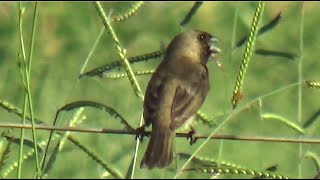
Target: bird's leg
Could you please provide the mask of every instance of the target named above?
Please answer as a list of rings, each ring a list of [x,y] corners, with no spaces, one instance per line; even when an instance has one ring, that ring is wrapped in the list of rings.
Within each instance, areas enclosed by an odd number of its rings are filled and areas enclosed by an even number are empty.
[[[148,136],[145,131],[145,125],[141,125],[143,126],[137,128],[136,131],[136,138],[134,139],[139,139],[141,143],[143,140],[144,136]]]
[[[187,139],[191,138],[190,139],[190,145],[194,144],[197,140],[197,139],[196,135],[195,137],[196,131],[191,125],[190,128],[191,129],[188,133],[188,135]]]

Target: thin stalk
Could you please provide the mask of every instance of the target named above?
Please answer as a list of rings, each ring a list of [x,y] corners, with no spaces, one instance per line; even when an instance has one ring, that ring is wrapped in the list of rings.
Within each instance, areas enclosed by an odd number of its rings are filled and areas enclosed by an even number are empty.
[[[304,19],[303,2],[301,2],[301,13],[300,32],[300,57],[298,65],[299,82],[298,91],[298,123],[302,123],[302,80],[303,76],[302,71],[303,50],[303,35]],[[302,151],[302,145],[300,142],[299,147],[299,159],[301,160],[303,156]],[[302,168],[301,163],[299,163],[298,168],[298,178],[301,178]]]
[[[38,176],[42,175],[41,174],[41,171],[39,162],[39,158],[37,146],[36,134],[34,118],[33,103],[32,104],[31,89],[30,83],[31,71],[31,67],[33,55],[34,48],[34,44],[36,25],[37,21],[38,9],[38,3],[36,0],[35,4],[33,20],[32,32],[31,36],[30,49],[28,61],[28,65],[25,72],[26,74],[26,79],[27,89],[29,108],[31,118],[32,128],[32,134],[33,138],[35,155],[36,163],[36,167]]]
[[[130,180],[131,179],[135,178],[134,177],[134,172],[135,172],[134,170],[136,166],[137,157],[140,141],[138,140],[136,141],[135,150],[133,162],[132,168],[133,168],[131,172]],[[141,127],[143,123],[143,112],[141,112],[141,115],[139,127]]]
[[[25,47],[24,46],[22,28],[22,17],[24,10],[21,6],[21,3],[19,3],[19,23],[20,39],[21,49],[23,56],[23,60],[19,60],[20,67],[22,71],[21,77],[22,75],[22,77],[25,90],[25,99],[23,117],[23,122],[21,123],[25,124],[27,105],[29,106],[29,112],[31,117],[32,127],[32,131],[34,146],[36,165],[37,176],[38,175],[42,174],[41,173],[39,162],[37,144],[36,137],[36,133],[34,124],[34,115],[33,110],[31,93],[30,78],[30,68],[32,61],[33,50],[34,44],[35,31],[37,15],[37,9],[38,3],[36,2],[35,4],[32,30],[30,46],[30,49],[28,61],[26,59]],[[20,148],[19,155],[19,159],[18,178],[22,177],[21,176],[22,162],[21,160],[23,151],[24,133],[23,129],[21,133],[21,138],[20,145],[22,145]]]
[[[20,1],[18,5],[19,19],[19,38],[21,47],[22,55],[23,56],[21,60],[18,56],[19,65],[20,63],[22,66],[22,62],[20,61],[24,61],[25,63],[26,56],[25,52],[23,36],[22,25],[22,17],[23,11],[21,6],[21,2]],[[17,178],[19,179],[21,178],[22,164],[23,159],[24,137],[24,128],[21,129],[20,138],[20,145],[19,152],[18,163]],[[25,93],[24,104],[22,120],[22,125],[25,125],[26,115],[28,100],[27,96]],[[24,76],[22,70],[21,73],[22,81],[24,82]],[[21,70],[23,69],[19,67]],[[26,83],[22,83],[24,84]]]
[[[19,152],[18,163],[17,178],[20,179],[21,179],[22,164],[23,160],[23,155],[24,139],[24,128],[21,129],[20,138],[20,145]],[[28,99],[26,95],[24,99],[24,104],[23,115],[22,124],[25,125],[26,113],[27,109]]]

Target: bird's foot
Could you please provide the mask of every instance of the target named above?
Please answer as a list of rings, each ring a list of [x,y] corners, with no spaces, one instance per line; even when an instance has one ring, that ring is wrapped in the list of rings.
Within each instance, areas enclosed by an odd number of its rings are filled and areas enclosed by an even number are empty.
[[[194,144],[198,139],[195,135],[196,134],[196,130],[192,127],[189,127],[192,129],[188,132],[188,136],[187,139],[191,138],[190,139],[190,145]]]
[[[137,128],[136,131],[136,135],[135,139],[139,139],[141,143],[143,140],[144,136],[148,136],[145,131],[145,125],[141,125],[143,126]]]

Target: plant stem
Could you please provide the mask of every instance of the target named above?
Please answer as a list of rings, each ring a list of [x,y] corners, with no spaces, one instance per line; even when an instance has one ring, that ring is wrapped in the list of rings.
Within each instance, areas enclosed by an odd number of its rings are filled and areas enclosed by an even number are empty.
[[[303,76],[302,71],[303,50],[303,35],[304,19],[303,2],[301,2],[301,13],[300,32],[300,57],[298,65],[299,83],[300,83],[298,87],[298,123],[302,123],[302,80]],[[301,178],[302,171],[301,160],[303,156],[302,151],[302,144],[299,144],[299,160],[300,162],[298,166],[298,178]]]
[[[25,62],[26,57],[25,52],[23,36],[22,25],[22,18],[23,10],[21,6],[21,2],[18,3],[19,21],[19,37],[22,54],[22,60],[18,55],[18,64],[20,64],[20,66],[22,66],[23,62]],[[19,152],[18,163],[17,178],[20,179],[21,177],[22,166],[23,156],[24,135],[24,128],[21,129],[20,138],[20,145]],[[22,123],[23,127],[25,124],[26,115],[28,100],[27,95],[25,94],[24,102],[24,106],[23,110]],[[25,84],[24,79],[24,75],[22,71],[19,72],[21,72],[21,76],[23,83],[24,86]],[[18,67],[21,69],[19,70],[23,70],[22,67]]]

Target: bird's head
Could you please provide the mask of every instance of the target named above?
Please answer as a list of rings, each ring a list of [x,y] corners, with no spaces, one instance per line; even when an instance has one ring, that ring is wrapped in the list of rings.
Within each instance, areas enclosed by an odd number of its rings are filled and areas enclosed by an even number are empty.
[[[217,61],[217,54],[221,52],[221,50],[215,45],[218,41],[218,39],[207,32],[196,30],[193,31],[188,31],[178,34],[170,43],[167,48],[166,52],[166,56],[180,57],[183,56],[194,61],[194,63],[200,63],[205,65],[207,62],[210,55],[220,68],[222,66],[221,65],[219,61]],[[169,58],[167,59],[171,59],[173,58]]]

